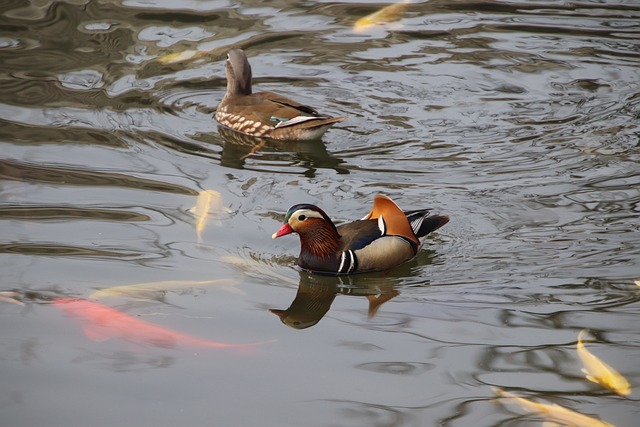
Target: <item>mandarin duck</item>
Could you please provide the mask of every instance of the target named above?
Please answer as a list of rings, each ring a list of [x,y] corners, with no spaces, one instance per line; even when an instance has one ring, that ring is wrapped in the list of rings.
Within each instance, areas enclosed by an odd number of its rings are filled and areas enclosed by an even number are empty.
[[[299,235],[301,246],[298,264],[303,269],[322,274],[340,275],[387,270],[413,258],[427,235],[449,222],[448,215],[430,215],[428,208],[404,212],[387,196],[377,195],[374,200],[373,209],[363,218],[337,227],[323,210],[311,204],[296,204],[287,211],[284,224],[272,235],[274,239],[294,232]]]
[[[252,93],[252,75],[251,68],[245,53],[239,49],[235,49],[228,52],[226,64],[227,91],[217,108],[215,118],[220,124],[237,132],[256,137],[263,137],[281,140],[317,140],[335,123],[344,120],[348,116],[338,117],[332,117],[321,115],[313,108],[272,92],[262,92]]]

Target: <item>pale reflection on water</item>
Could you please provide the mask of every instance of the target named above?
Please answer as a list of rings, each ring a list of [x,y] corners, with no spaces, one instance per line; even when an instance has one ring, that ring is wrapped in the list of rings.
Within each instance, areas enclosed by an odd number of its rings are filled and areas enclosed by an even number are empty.
[[[511,426],[540,425],[541,417],[495,402],[493,386],[540,403],[554,403],[623,427],[637,425],[640,291],[633,281],[640,279],[640,87],[639,62],[640,8],[635,1],[564,3],[538,1],[486,3],[433,1],[412,3],[386,26],[355,34],[352,24],[388,3],[274,2],[29,2],[17,0],[0,5],[0,264],[2,280],[0,360],[2,424],[14,426],[57,425],[252,425]],[[362,217],[378,191],[390,195],[405,209],[428,207],[451,216],[451,222],[430,238],[415,260],[388,272],[351,278],[316,277],[296,270],[297,238],[270,240],[290,204],[306,202],[317,204],[338,221]],[[314,106],[327,114],[351,116],[312,145],[258,141],[221,130],[211,117],[225,90],[224,59],[229,47],[245,48],[252,65],[256,89],[274,91]],[[88,297],[100,288],[161,281],[199,281],[228,278],[239,282],[232,292],[223,288],[167,290],[146,298],[116,298],[102,303],[145,321],[205,339],[235,342],[278,340],[250,354],[135,345],[115,339],[91,341],[80,326],[48,304],[56,296]],[[623,398],[585,379],[574,345],[582,328],[594,334],[588,349],[622,373],[632,385],[632,395]],[[217,190],[227,211],[208,223],[199,242],[191,209],[200,190]],[[202,52],[183,62],[160,64],[161,56],[190,50]]]

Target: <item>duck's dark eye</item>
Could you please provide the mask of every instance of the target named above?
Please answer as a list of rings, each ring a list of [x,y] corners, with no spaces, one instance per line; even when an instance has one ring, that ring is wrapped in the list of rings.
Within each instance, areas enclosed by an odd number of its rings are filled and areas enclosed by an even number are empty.
[[[303,214],[301,214],[300,216],[299,214],[298,220],[300,221],[304,221],[306,218],[307,217]]]

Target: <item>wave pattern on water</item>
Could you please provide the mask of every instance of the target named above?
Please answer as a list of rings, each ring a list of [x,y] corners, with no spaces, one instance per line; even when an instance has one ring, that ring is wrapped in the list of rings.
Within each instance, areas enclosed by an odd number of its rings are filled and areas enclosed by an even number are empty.
[[[192,1],[8,1],[0,4],[0,263],[3,273],[0,306],[3,328],[0,363],[7,392],[0,392],[4,418],[10,425],[118,424],[114,414],[83,410],[116,399],[137,425],[179,424],[188,412],[191,424],[250,425],[522,425],[538,420],[494,405],[493,386],[539,401],[551,401],[620,426],[635,425],[637,397],[622,400],[583,378],[574,349],[579,330],[590,329],[595,339],[588,346],[637,385],[638,333],[640,261],[640,7],[637,1],[414,1],[393,21],[358,34],[353,31],[355,21],[386,6],[388,2]],[[238,293],[187,293],[149,301],[119,301],[120,308],[181,327],[233,338],[247,331],[280,339],[260,354],[207,357],[166,353],[141,356],[137,351],[88,341],[35,296],[29,309],[4,302],[14,294],[86,296],[96,288],[168,279],[238,278]],[[429,238],[415,259],[389,272],[352,278],[313,280],[294,266],[300,245],[296,237],[271,240],[291,204],[310,202],[322,207],[337,223],[365,216],[376,193],[389,194],[403,209],[431,208],[452,221]],[[254,89],[278,92],[332,115],[350,115],[315,144],[256,140],[219,128],[212,115],[225,90],[225,54],[232,46],[246,50],[253,68]],[[201,190],[218,191],[224,208],[198,235],[192,209]],[[294,312],[311,326],[304,332],[284,327],[270,307],[288,307],[290,315],[303,290],[303,300],[322,320]],[[52,372],[74,379],[74,390],[62,398]],[[140,400],[139,377],[118,374],[144,371],[149,403]],[[229,378],[222,394],[218,381],[192,382],[183,388],[184,378]],[[169,64],[157,59],[186,51],[186,59]],[[126,387],[110,388],[111,375]]]

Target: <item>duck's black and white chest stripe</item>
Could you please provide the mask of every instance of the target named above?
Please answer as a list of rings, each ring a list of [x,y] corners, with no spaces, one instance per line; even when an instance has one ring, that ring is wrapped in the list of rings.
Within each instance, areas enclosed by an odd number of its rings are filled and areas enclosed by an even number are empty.
[[[340,262],[337,273],[340,274],[350,274],[356,272],[358,268],[358,260],[356,255],[353,250],[348,250],[341,253]]]

